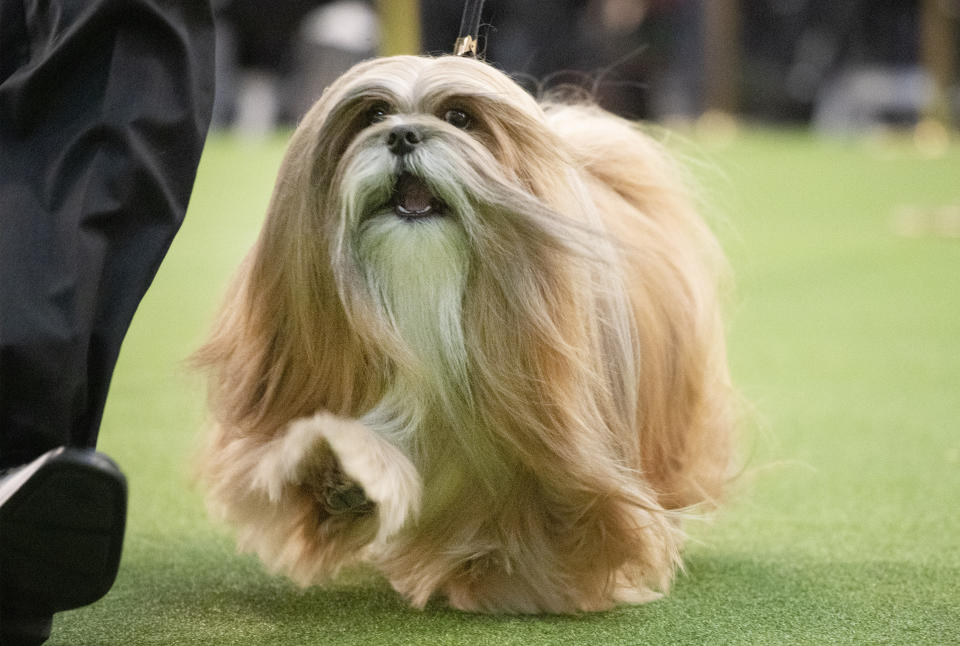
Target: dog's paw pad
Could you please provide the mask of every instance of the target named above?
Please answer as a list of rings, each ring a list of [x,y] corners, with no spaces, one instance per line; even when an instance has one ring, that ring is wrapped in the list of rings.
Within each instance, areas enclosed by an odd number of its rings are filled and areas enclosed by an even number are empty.
[[[329,487],[323,493],[321,503],[328,512],[333,515],[349,513],[356,514],[365,514],[373,511],[374,503],[367,498],[364,489],[358,484],[348,480],[343,480],[337,484]]]
[[[304,478],[303,485],[318,503],[325,515],[342,515],[346,514],[363,515],[372,512],[375,504],[368,499],[362,486],[345,474],[337,461],[332,455],[328,454],[325,459],[308,472]]]

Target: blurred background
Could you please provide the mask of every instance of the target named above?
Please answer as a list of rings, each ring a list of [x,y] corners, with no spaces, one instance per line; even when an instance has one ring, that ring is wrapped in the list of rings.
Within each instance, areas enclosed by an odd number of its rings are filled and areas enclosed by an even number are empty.
[[[721,131],[742,122],[799,125],[832,134],[862,133],[883,129],[915,129],[920,138],[934,146],[959,124],[960,92],[957,79],[959,0],[578,0],[486,0],[479,42],[483,57],[535,93],[573,84],[589,91],[602,106],[621,115],[678,124],[695,124]],[[405,53],[449,54],[458,35],[463,0],[275,0],[267,7],[259,0],[219,0],[216,5],[218,30],[216,126],[256,135],[294,124],[331,81],[355,62],[372,56]]]

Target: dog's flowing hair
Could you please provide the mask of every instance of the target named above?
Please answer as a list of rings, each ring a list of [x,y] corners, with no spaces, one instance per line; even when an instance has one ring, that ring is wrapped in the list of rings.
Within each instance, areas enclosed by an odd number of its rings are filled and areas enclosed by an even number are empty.
[[[455,608],[483,612],[566,613],[650,600],[667,590],[680,559],[683,510],[718,499],[729,472],[733,410],[718,295],[725,264],[717,243],[696,213],[678,169],[661,147],[632,124],[587,105],[539,104],[502,73],[466,57],[394,57],[362,62],[329,87],[292,136],[259,238],[237,273],[211,337],[196,358],[208,370],[214,429],[200,461],[212,511],[237,527],[239,545],[303,586],[322,582],[350,562],[370,562],[417,608],[439,593]],[[403,175],[419,178],[437,211],[428,217],[402,217],[395,204]],[[400,156],[389,147],[398,129],[416,133],[416,145]]]

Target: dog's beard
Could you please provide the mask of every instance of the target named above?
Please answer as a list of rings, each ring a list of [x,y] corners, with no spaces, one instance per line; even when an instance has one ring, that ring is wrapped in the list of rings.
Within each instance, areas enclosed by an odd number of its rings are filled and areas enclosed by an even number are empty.
[[[465,382],[466,362],[461,315],[461,305],[469,267],[469,251],[464,231],[455,220],[448,217],[433,217],[427,221],[411,224],[389,214],[372,217],[363,223],[358,233],[357,253],[363,269],[367,292],[384,319],[413,355],[410,367],[428,381],[437,382],[453,379],[458,382]]]
[[[396,358],[405,376],[423,383],[424,387],[435,390],[446,384],[466,384],[466,354],[461,317],[463,295],[469,268],[469,251],[464,230],[450,217],[434,217],[427,221],[410,224],[390,214],[376,216],[363,223],[359,231],[357,252],[363,269],[367,293],[383,320],[408,352]]]
[[[464,222],[475,220],[475,199],[455,170],[451,146],[434,136],[419,151],[399,158],[389,153],[376,136],[358,144],[340,180],[342,198],[341,229],[335,254],[349,268],[340,282],[343,301],[352,305],[353,314],[367,319],[357,327],[375,330],[375,337],[369,342],[378,343],[390,360],[394,378],[381,402],[365,416],[368,423],[408,445],[417,428],[440,409],[448,419],[461,414],[469,401],[468,360],[462,319],[464,294],[470,272],[472,252]],[[432,204],[429,215],[405,216],[410,199]],[[417,192],[416,199],[402,196],[405,189]]]

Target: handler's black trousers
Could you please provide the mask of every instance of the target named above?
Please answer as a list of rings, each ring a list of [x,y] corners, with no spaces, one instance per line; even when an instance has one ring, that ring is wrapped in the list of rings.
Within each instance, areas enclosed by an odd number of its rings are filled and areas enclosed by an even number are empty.
[[[131,318],[184,216],[211,115],[213,97],[214,33],[208,0],[0,0],[0,468],[19,465],[58,445],[94,446],[114,365]]]

